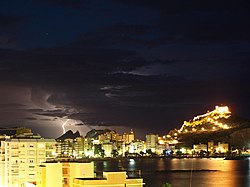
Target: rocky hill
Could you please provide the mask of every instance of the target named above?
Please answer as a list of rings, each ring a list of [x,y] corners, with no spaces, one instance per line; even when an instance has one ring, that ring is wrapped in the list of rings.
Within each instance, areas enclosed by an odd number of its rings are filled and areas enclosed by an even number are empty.
[[[174,140],[184,144],[187,146],[191,146],[194,144],[202,143],[206,143],[212,140],[215,142],[228,142],[232,148],[236,148],[249,147],[250,139],[250,121],[233,115],[229,110],[229,108],[225,106],[220,107],[216,106],[214,110],[210,112],[210,111],[202,115],[199,115],[188,121],[184,121],[184,122],[180,129],[175,129],[169,132],[168,137]]]
[[[80,137],[80,135],[79,131],[77,131],[74,133],[70,130],[66,132],[66,133],[56,139],[59,140],[64,141],[66,139],[74,139],[78,137]]]
[[[112,131],[108,129],[100,130],[93,129],[87,133],[85,137],[87,138],[91,138],[98,139],[98,136],[102,134],[106,134],[104,133]]]

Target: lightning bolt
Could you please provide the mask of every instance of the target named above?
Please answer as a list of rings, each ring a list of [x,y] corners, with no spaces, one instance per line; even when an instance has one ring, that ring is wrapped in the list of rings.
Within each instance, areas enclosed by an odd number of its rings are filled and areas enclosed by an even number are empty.
[[[63,133],[64,135],[66,131],[65,130],[65,126],[69,121],[71,119],[67,119],[62,125]]]

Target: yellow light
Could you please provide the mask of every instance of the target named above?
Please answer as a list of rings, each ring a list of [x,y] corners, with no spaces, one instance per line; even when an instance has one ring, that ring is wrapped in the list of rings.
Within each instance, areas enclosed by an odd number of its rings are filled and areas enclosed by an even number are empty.
[[[185,148],[181,148],[180,150],[182,153],[186,153],[186,152]]]
[[[202,115],[199,115],[193,118],[192,120],[188,121],[184,121],[182,126],[181,127],[178,131],[179,133],[184,132],[188,132],[187,127],[191,127],[192,129],[190,130],[194,131],[198,131],[196,127],[208,122],[212,125],[218,126],[220,128],[227,129],[231,128],[230,127],[217,121],[218,120],[221,118],[225,118],[226,119],[230,117],[231,115],[231,113],[228,107],[226,106],[216,106],[214,110],[210,112],[209,111],[206,113]],[[214,130],[217,128],[213,127]],[[201,129],[202,130],[207,130],[205,129]],[[175,133],[174,136],[177,136]],[[200,130],[200,126],[199,128]]]
[[[32,187],[36,186],[36,185],[26,182],[25,185],[27,187]]]
[[[173,143],[175,144],[178,143],[178,140],[173,140],[172,144]]]
[[[164,141],[163,140],[159,140],[159,144],[163,145],[164,143]]]
[[[216,106],[215,109],[217,112],[222,114],[231,113],[229,110],[230,109],[226,106],[220,106],[222,107]]]

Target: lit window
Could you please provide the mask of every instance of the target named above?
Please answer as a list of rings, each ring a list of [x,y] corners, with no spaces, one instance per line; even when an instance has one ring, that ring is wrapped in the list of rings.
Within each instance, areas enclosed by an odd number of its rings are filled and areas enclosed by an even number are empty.
[[[38,144],[38,148],[45,148],[45,144]]]

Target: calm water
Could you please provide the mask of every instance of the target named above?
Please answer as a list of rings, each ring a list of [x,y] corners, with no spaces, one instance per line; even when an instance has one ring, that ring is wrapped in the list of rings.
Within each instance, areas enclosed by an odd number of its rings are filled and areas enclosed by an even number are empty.
[[[163,183],[167,182],[172,184],[172,187],[240,187],[250,187],[250,160],[234,160],[212,159],[167,159],[163,158],[147,159],[127,159],[119,160],[99,161],[95,161],[95,167],[96,171],[114,171],[125,170],[130,171],[137,170],[141,170],[142,176],[147,187],[161,187]]]

